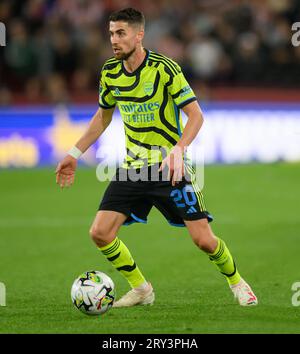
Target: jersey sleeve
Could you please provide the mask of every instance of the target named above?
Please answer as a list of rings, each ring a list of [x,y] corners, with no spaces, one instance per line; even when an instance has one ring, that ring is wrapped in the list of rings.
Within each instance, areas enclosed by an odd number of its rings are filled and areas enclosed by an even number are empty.
[[[105,74],[105,70],[102,69],[100,76],[99,89],[99,105],[101,108],[108,109],[115,107],[116,103],[116,101],[114,97],[111,92],[107,86]]]
[[[166,67],[165,70],[167,72],[169,79],[166,85],[168,89],[168,93],[170,94],[174,101],[177,107],[181,109],[186,105],[191,102],[197,100],[197,99],[192,89],[186,79],[179,65],[173,62],[173,67]]]

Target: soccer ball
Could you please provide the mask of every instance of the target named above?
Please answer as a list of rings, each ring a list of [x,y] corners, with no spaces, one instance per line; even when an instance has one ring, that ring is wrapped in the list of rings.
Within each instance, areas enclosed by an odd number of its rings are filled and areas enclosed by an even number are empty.
[[[81,274],[74,282],[71,289],[71,295],[72,301],[75,307],[85,314],[90,315],[99,315],[103,314],[109,310],[112,306],[116,296],[113,282],[111,278],[104,273],[99,271],[88,271]]]

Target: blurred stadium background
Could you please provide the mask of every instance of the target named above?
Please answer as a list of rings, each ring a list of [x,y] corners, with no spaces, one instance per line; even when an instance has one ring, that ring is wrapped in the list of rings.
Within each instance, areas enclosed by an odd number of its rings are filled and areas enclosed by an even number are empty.
[[[0,50],[0,130],[0,167],[33,167],[38,165],[55,163],[83,131],[86,123],[97,107],[97,99],[99,72],[105,59],[112,56],[107,29],[107,18],[112,11],[128,6],[136,6],[144,12],[147,20],[145,46],[168,55],[179,63],[198,96],[205,114],[206,122],[201,139],[205,144],[205,163],[224,162],[247,162],[251,161],[272,162],[280,160],[294,161],[300,159],[300,122],[299,118],[300,84],[299,76],[300,46],[293,46],[291,40],[293,33],[291,27],[300,17],[300,0],[276,0],[254,1],[188,0],[185,8],[179,0],[150,1],[58,0],[9,0],[2,0],[0,6],[0,21],[6,25],[7,45]],[[115,119],[110,128],[122,147],[123,133],[119,119]],[[85,155],[85,163],[95,163],[94,153]],[[100,142],[107,144],[109,133]]]
[[[137,331],[176,332],[299,332],[299,315],[290,303],[291,284],[297,280],[299,219],[300,103],[300,47],[292,44],[292,24],[300,21],[300,0],[225,0],[155,0],[151,1],[119,0],[0,0],[0,21],[6,25],[6,46],[0,47],[0,186],[1,194],[0,239],[1,259],[0,280],[7,284],[8,294],[7,301],[14,309],[5,308],[1,332],[99,332],[94,323],[69,314],[69,286],[76,275],[91,267],[100,268],[120,282],[119,295],[126,286],[101,258],[84,237],[97,207],[98,197],[105,186],[96,181],[95,172],[81,169],[75,186],[63,197],[54,186],[54,167],[85,129],[87,123],[97,108],[99,71],[105,59],[112,56],[107,29],[107,18],[112,11],[131,6],[143,11],[146,18],[145,47],[165,54],[179,63],[198,97],[204,113],[205,123],[193,146],[204,150],[207,198],[216,217],[216,230],[226,239],[238,256],[239,263],[253,282],[264,307],[253,310],[252,315],[243,317],[237,308],[229,307],[225,311],[221,301],[223,293],[214,291],[215,300],[209,290],[220,285],[220,279],[203,258],[202,275],[195,278],[187,270],[199,267],[194,259],[197,252],[177,237],[178,248],[173,244],[173,253],[180,255],[187,268],[181,270],[182,282],[188,287],[193,283],[187,301],[196,310],[195,298],[202,291],[201,303],[208,316],[197,310],[193,313],[178,305],[178,294],[185,298],[182,288],[178,289],[178,273],[171,268],[168,280],[161,277],[159,267],[167,268],[176,261],[165,254],[154,268],[133,232],[143,233],[151,238],[153,251],[162,246],[161,233],[172,233],[160,216],[154,212],[152,227],[141,230],[139,224],[123,231],[126,241],[152,277],[158,291],[158,312],[147,312],[151,322],[140,322],[134,327],[137,317],[143,316],[140,308],[122,317],[112,313],[100,331],[115,332]],[[106,158],[112,164],[120,158],[119,151],[123,151],[123,127],[117,110],[112,123],[103,136],[80,162],[95,171],[98,162]],[[164,288],[160,281],[173,290],[172,296],[167,293],[172,311],[163,302]],[[49,307],[50,313],[39,305],[40,295]],[[38,309],[26,313],[33,299]],[[226,293],[224,301],[231,305],[231,295]],[[55,314],[57,302],[61,311]],[[61,236],[53,244],[54,235]],[[167,237],[165,247],[171,247]],[[13,279],[22,279],[16,285]],[[114,146],[108,151],[103,147]],[[219,318],[218,325],[212,319]],[[251,267],[246,263],[251,258]],[[9,272],[3,272],[7,265]]]

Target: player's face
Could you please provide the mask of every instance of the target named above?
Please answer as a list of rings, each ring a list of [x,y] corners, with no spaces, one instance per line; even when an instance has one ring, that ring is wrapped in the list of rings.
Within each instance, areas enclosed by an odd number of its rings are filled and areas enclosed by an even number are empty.
[[[115,22],[111,21],[109,26],[110,38],[114,55],[116,59],[127,60],[135,51],[137,47],[141,42],[144,33],[142,29],[138,26],[134,25],[130,25],[126,22],[122,21],[117,21]]]

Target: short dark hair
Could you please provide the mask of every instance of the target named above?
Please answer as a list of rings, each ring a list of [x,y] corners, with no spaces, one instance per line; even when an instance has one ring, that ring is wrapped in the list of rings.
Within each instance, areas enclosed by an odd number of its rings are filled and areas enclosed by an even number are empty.
[[[128,23],[129,24],[138,24],[144,27],[145,25],[145,19],[143,13],[133,8],[125,8],[125,9],[118,11],[115,12],[110,15],[109,20],[114,22],[119,21],[123,21]]]

